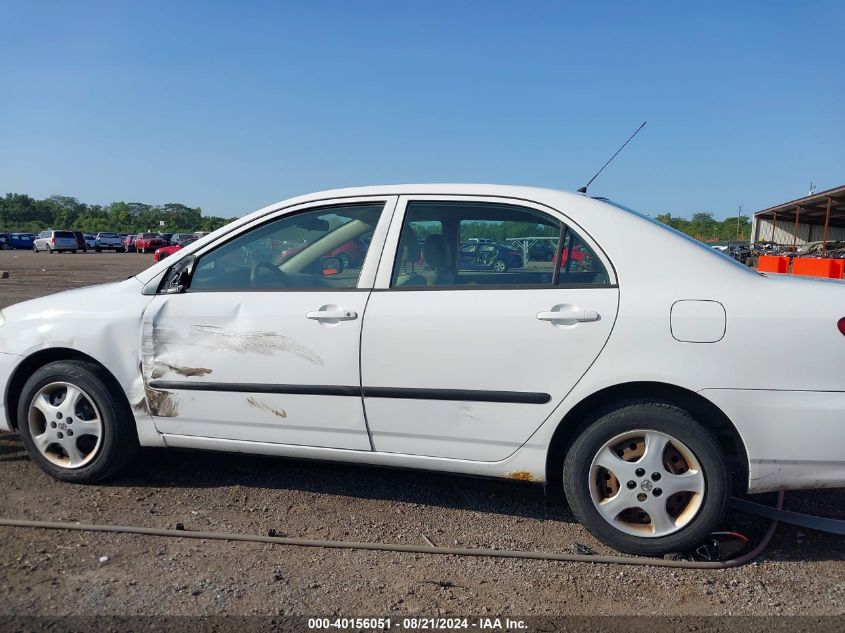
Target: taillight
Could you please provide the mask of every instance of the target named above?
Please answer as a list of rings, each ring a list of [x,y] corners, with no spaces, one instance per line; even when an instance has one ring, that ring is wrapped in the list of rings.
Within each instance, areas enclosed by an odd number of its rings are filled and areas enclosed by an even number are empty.
[[[837,326],[840,332],[844,335],[845,335],[845,316],[838,321]]]
[[[50,239],[52,245],[55,245],[55,237],[52,237],[51,240]]]

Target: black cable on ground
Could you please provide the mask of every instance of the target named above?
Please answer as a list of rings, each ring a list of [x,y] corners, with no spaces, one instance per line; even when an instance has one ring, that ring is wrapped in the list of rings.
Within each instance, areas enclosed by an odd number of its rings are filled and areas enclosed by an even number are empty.
[[[636,565],[691,569],[723,569],[741,566],[751,561],[762,553],[768,545],[778,525],[777,519],[773,519],[759,544],[743,556],[724,561],[684,561],[639,557],[586,555],[510,550],[496,550],[480,548],[465,548],[332,540],[324,540],[219,532],[210,532],[125,526],[40,521],[0,518],[0,526],[12,527],[134,534],[150,536],[265,543],[292,546],[430,554],[542,560],[607,564]],[[782,509],[784,494],[781,490],[778,495],[776,510]]]

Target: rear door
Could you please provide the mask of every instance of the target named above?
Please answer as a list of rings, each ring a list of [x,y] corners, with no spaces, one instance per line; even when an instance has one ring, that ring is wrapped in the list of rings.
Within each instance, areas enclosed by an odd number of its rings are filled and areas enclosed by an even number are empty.
[[[376,285],[369,301],[363,327],[361,364],[366,413],[376,451],[486,461],[502,460],[522,445],[583,376],[607,341],[616,318],[619,296],[613,269],[596,244],[559,212],[541,206],[492,198],[426,197],[401,198],[385,247]],[[579,245],[586,252],[582,262],[536,261],[503,272],[466,265],[466,246],[472,237],[502,243],[511,238],[557,237],[556,252]],[[455,284],[430,286],[433,277],[420,274],[427,282],[420,285],[402,285],[396,280],[430,267],[396,254],[401,234],[404,244],[439,234],[449,247]]]

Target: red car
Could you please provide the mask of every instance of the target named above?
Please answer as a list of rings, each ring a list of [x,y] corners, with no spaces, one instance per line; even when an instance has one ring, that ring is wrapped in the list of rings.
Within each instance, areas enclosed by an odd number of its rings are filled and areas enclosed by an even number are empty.
[[[154,261],[157,262],[173,254],[187,245],[193,243],[197,238],[186,238],[178,243],[170,246],[166,246],[156,249],[154,253]]]
[[[158,262],[163,259],[183,248],[181,245],[173,245],[159,248],[155,250],[154,255],[154,261]]]
[[[338,257],[342,263],[344,270],[352,266],[358,267],[362,264],[368,248],[368,243],[358,238],[346,242],[328,253],[329,256]]]
[[[576,244],[573,249],[572,257],[573,261],[578,263],[582,263],[587,255],[582,244]],[[569,248],[564,248],[561,254],[561,265],[565,265],[569,258]]]
[[[144,233],[137,236],[135,242],[135,248],[136,252],[143,253],[154,251],[159,248],[167,246],[166,241],[156,234],[148,233]]]

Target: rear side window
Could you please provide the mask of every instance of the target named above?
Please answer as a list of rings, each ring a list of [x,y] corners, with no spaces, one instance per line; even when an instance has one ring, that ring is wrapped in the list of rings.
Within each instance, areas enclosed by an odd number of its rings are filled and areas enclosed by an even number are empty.
[[[459,287],[476,288],[489,287],[600,286],[609,284],[609,277],[603,264],[586,242],[570,228],[543,212],[515,205],[482,202],[410,201],[407,206],[392,276],[391,287]]]
[[[55,233],[55,237],[58,238],[64,238],[75,239],[75,236],[73,232],[67,231],[56,231]]]

